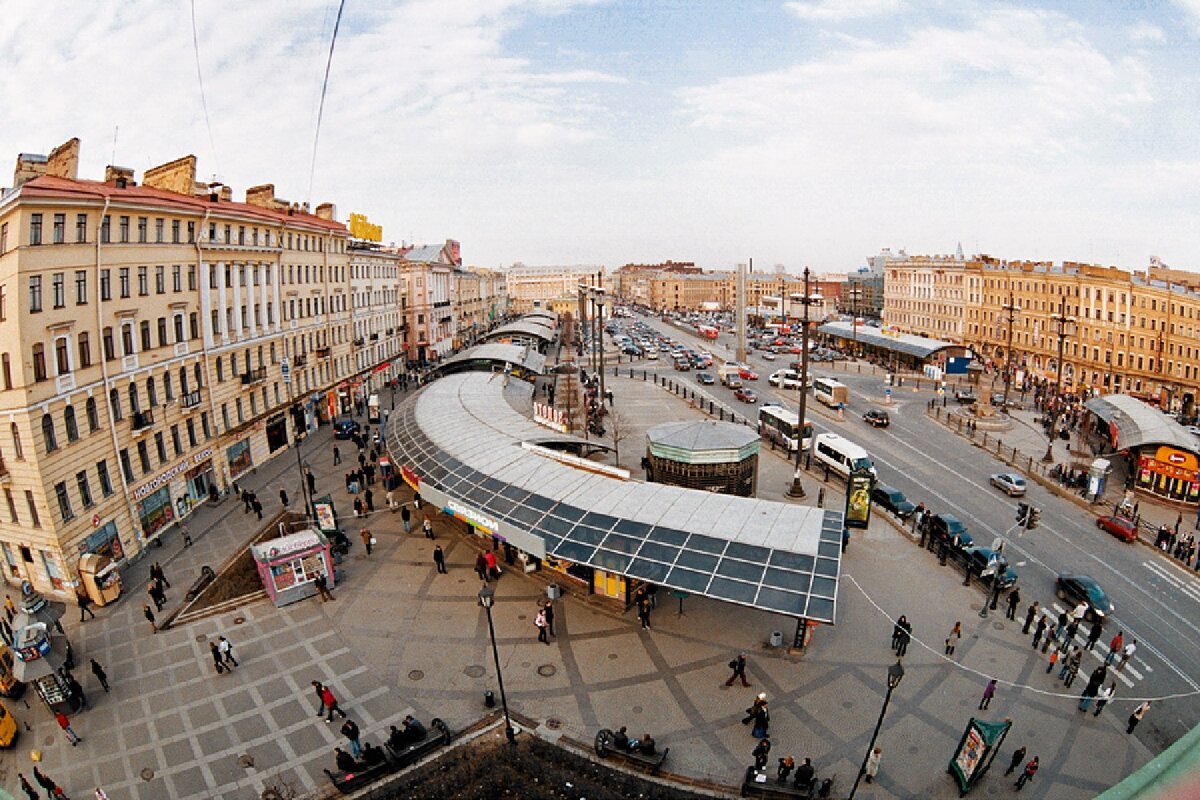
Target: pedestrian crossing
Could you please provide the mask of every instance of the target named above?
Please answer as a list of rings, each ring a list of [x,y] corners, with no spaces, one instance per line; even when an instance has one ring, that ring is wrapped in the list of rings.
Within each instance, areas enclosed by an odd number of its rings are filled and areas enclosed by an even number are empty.
[[[1195,580],[1190,579],[1190,576],[1179,574],[1179,570],[1174,569],[1165,564],[1152,561],[1145,561],[1141,564],[1156,576],[1166,580],[1174,590],[1179,592],[1200,603],[1200,587]]]
[[[1145,680],[1145,675],[1153,671],[1152,667],[1136,653],[1121,671],[1115,668],[1121,658],[1118,652],[1114,657],[1108,675],[1120,681],[1128,688],[1132,688],[1135,681]],[[1108,643],[1116,633],[1112,630],[1107,630],[1091,651],[1086,650],[1087,635],[1088,629],[1082,625],[1073,642],[1084,648],[1085,658],[1088,654],[1098,663],[1102,663],[1108,655],[1109,651]],[[1053,622],[1061,612],[1070,615],[1072,608],[1065,608],[1055,601],[1047,607],[1047,612],[1051,618],[1052,624],[1049,633],[1053,631]]]

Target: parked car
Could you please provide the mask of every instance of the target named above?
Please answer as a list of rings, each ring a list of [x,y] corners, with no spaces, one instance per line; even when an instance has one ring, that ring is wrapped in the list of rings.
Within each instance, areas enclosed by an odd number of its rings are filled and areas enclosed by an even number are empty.
[[[938,513],[925,516],[925,529],[930,539],[930,547],[936,545],[945,540],[950,548],[952,555],[957,558],[961,557],[964,551],[973,545],[973,537],[968,533],[964,524],[951,514],[947,513]],[[954,548],[955,536],[958,542],[957,552]]]
[[[746,388],[740,388],[734,391],[734,395],[739,401],[752,404],[757,402],[757,395],[752,389]]]
[[[646,358],[649,360],[654,360],[658,359],[658,351],[653,349],[649,349],[646,353]]]
[[[908,519],[915,511],[915,507],[900,490],[881,484],[876,484],[871,492],[871,498],[874,503],[881,508],[892,513],[902,519]]]
[[[674,362],[674,368],[679,371],[690,371],[691,367],[689,362],[685,359],[680,358],[676,358]]]
[[[990,481],[991,485],[1004,491],[1011,497],[1023,496],[1026,491],[1026,480],[1021,476],[1014,473],[999,473],[990,475]]]
[[[766,361],[776,361],[776,356],[773,350],[768,350],[761,354],[762,359]]]
[[[1004,393],[992,394],[991,401],[991,405],[997,407],[1004,407],[1006,403],[1006,398]]]
[[[351,419],[346,419],[335,422],[334,427],[334,435],[336,439],[350,439],[362,429],[359,423]]]
[[[698,382],[704,385],[711,385],[715,384],[715,378],[711,373],[705,372],[697,372],[695,377]]]
[[[1138,531],[1136,523],[1132,520],[1121,516],[1108,515],[1098,517],[1096,521],[1097,527],[1126,542],[1135,542],[1138,538]]]
[[[987,567],[995,552],[991,548],[979,547],[971,547],[965,553],[965,567],[971,575],[977,578],[982,578],[982,573]],[[1008,567],[1007,563],[1002,554],[999,557],[999,564],[996,576],[997,584],[1002,591],[1015,585],[1018,579],[1017,573]],[[986,580],[989,587],[992,579],[990,575]]]
[[[1063,572],[1056,577],[1056,596],[1074,606],[1081,600],[1087,601],[1089,608],[1084,618],[1088,621],[1094,621],[1098,618],[1103,619],[1111,615],[1115,611],[1115,606],[1095,579],[1089,576]]]
[[[970,389],[964,389],[962,390],[956,390],[954,394],[955,399],[959,404],[968,405],[977,402],[978,398]]]
[[[881,409],[872,408],[866,412],[863,416],[864,421],[877,428],[890,426],[890,418],[887,412]]]

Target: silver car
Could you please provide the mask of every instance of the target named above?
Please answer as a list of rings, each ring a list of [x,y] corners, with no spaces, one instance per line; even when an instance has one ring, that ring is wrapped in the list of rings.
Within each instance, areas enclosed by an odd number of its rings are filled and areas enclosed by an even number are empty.
[[[990,482],[992,486],[999,488],[1004,491],[1011,497],[1023,496],[1026,491],[1026,480],[1021,476],[1014,473],[998,473],[990,476]]]

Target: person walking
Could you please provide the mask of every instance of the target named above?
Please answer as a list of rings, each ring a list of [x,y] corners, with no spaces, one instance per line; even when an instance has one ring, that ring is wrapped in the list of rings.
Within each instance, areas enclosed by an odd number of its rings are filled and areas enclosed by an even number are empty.
[[[1056,642],[1059,640],[1068,623],[1068,616],[1065,611],[1059,613],[1056,625],[1053,634],[1053,638]]]
[[[1045,635],[1048,624],[1048,620],[1046,616],[1042,615],[1037,624],[1032,641],[1032,647],[1036,650],[1044,635]]]
[[[478,576],[485,584],[489,582],[489,577],[487,571],[487,563],[484,555],[482,552],[477,554],[475,561],[474,568]]]
[[[369,529],[364,528],[360,532],[360,538],[362,539],[368,558],[372,553],[372,547],[374,539]]]
[[[651,628],[650,621],[650,607],[649,602],[643,595],[638,604],[638,617],[642,628],[647,630]]]
[[[995,679],[990,679],[982,695],[978,708],[981,710],[987,710],[996,692],[997,680]]]
[[[166,602],[161,585],[157,580],[152,580],[147,589],[147,593],[151,599],[155,606],[155,611],[161,611]]]
[[[69,718],[63,712],[59,711],[55,716],[57,723],[73,746],[77,745],[82,739],[76,733],[71,726]]]
[[[1117,671],[1121,671],[1137,650],[1137,641],[1136,638],[1132,640],[1122,648],[1120,659],[1116,667]]]
[[[325,713],[324,696],[324,687],[321,682],[314,680],[310,682],[314,689],[318,702],[318,707],[315,716],[320,717]]]
[[[413,503],[414,511],[419,511],[421,507],[421,497],[419,492],[414,492]]]
[[[427,517],[423,521],[422,525],[425,537],[431,540],[435,540],[435,535],[431,521]]]
[[[868,756],[864,770],[866,783],[872,783],[878,773],[882,752],[882,748],[877,745]]]
[[[906,654],[908,645],[911,639],[912,625],[908,622],[906,618],[903,618],[902,630],[898,642],[896,653],[897,657],[902,657]]]
[[[731,686],[735,680],[740,679],[744,687],[750,687],[745,674],[746,664],[746,654],[742,652],[729,662],[732,673],[724,685],[727,687]]]
[[[322,700],[327,713],[325,721],[328,723],[332,721],[332,717],[334,713],[339,714],[342,719],[346,719],[347,715],[339,706],[337,699],[328,686],[322,686],[321,691]]]
[[[364,493],[364,497],[367,513],[374,513],[375,509],[373,502],[373,490],[368,486]]]
[[[1039,605],[1038,601],[1034,601],[1028,608],[1024,625],[1022,631],[1023,634],[1028,635],[1031,628],[1039,612]]]
[[[1097,695],[1097,704],[1092,716],[1098,717],[1103,709],[1111,699],[1115,692],[1115,680],[1107,687],[1101,689]]]
[[[1017,607],[1020,601],[1019,587],[1014,587],[1008,595],[1007,600],[1008,605],[1006,613],[1006,618],[1009,620],[1015,620]]]
[[[396,509],[394,489],[388,488],[385,494],[385,503],[390,512],[394,512]]]
[[[77,603],[80,610],[80,623],[85,622],[86,615],[94,619],[96,614],[90,610],[91,600],[85,592],[81,592],[77,594]]]
[[[232,651],[233,647],[231,642],[223,635],[218,637],[218,650],[227,669],[231,663],[234,667],[240,666],[239,662],[234,657]]]
[[[1026,747],[1019,747],[1013,754],[1011,758],[1009,767],[1005,771],[1004,775],[1009,775],[1022,764],[1026,754]]]
[[[357,518],[363,515],[364,508],[363,503],[361,498],[356,496],[353,503],[354,516]]]
[[[340,451],[337,445],[333,445],[333,465],[335,466],[339,465],[342,461]]]
[[[764,735],[758,742],[752,752],[755,762],[755,768],[759,770],[764,769],[767,763],[769,754],[771,747],[771,742],[768,736]]]
[[[1123,647],[1123,631],[1119,630],[1110,642],[1109,650],[1104,660],[1104,665],[1110,665],[1114,659],[1121,651]]]
[[[348,739],[352,756],[357,759],[362,756],[362,747],[360,741],[360,729],[354,721],[346,718],[339,732]]]
[[[39,800],[39,796],[37,792],[28,781],[23,774],[18,773],[18,777],[21,789],[26,795],[27,800]]]
[[[108,693],[110,689],[106,673],[101,665],[93,658],[90,662],[90,667],[93,674],[95,676],[105,692]]]
[[[484,553],[484,557],[488,575],[491,580],[497,580],[500,576],[500,569],[498,565],[498,561],[494,551],[489,550]]]
[[[311,468],[306,468],[305,473],[305,478],[310,498],[315,496],[316,486],[316,480]]]
[[[332,594],[331,590],[328,588],[326,576],[320,573],[313,581],[315,587],[322,601],[322,603],[336,599]]]
[[[445,555],[440,545],[436,545],[433,552],[433,557],[438,573],[445,574],[449,574],[445,564]]]
[[[256,495],[254,495],[252,501],[252,507],[259,520],[263,520],[263,507],[261,503],[258,499]]]
[[[1089,680],[1089,682],[1082,692],[1080,702],[1078,706],[1079,711],[1086,712],[1090,706],[1098,691]]]
[[[156,561],[151,567],[149,573],[151,579],[157,581],[163,589],[169,589],[171,585],[165,576],[165,572],[160,563]]]
[[[287,493],[285,488],[279,488],[279,494],[280,502],[284,509],[288,508],[289,502],[289,497]]]
[[[1034,756],[1025,766],[1023,771],[1014,785],[1019,792],[1028,781],[1032,780],[1039,767],[1039,761],[1037,756]]]
[[[250,513],[252,509],[251,502],[251,494],[247,489],[242,489],[240,494],[244,507],[244,514]]]
[[[217,673],[219,674],[223,673],[225,669],[222,656],[215,641],[210,641],[209,643],[211,656]]]
[[[893,628],[891,644],[891,650],[896,651],[899,645],[899,640],[903,633],[906,622],[906,615],[901,615],[895,622]]]
[[[143,615],[151,625],[153,633],[157,634],[158,630],[156,625],[154,613],[151,610],[149,605],[143,605]]]
[[[1151,705],[1151,701],[1146,700],[1137,707],[1130,715],[1128,719],[1127,734],[1132,734],[1138,725],[1145,716]]]
[[[549,645],[547,634],[547,626],[545,613],[544,609],[539,609],[535,617],[534,623],[537,629],[537,640]]]
[[[1055,667],[1059,659],[1060,651],[1056,649],[1051,651],[1046,669],[1047,674],[1051,673]]]
[[[1082,648],[1077,646],[1067,661],[1067,670],[1064,682],[1065,688],[1070,688],[1076,678],[1081,665],[1082,654],[1083,652]]]
[[[181,523],[180,528],[185,548],[191,547],[193,543],[189,528],[186,524]]]
[[[1087,601],[1081,600],[1074,608],[1071,613],[1071,617],[1075,622],[1080,623],[1083,621],[1089,608],[1089,605]]]
[[[1101,619],[1097,618],[1093,623],[1089,631],[1085,650],[1092,651],[1102,634],[1103,623]]]
[[[401,517],[403,529],[406,534],[410,533],[411,521],[411,513],[406,504],[401,506]]]
[[[961,621],[957,621],[945,641],[945,654],[951,656],[954,654],[957,643],[962,639],[962,634]]]
[[[554,626],[554,620],[555,614],[554,605],[552,600],[547,599],[543,606],[545,613],[548,634],[552,637],[556,637]]]

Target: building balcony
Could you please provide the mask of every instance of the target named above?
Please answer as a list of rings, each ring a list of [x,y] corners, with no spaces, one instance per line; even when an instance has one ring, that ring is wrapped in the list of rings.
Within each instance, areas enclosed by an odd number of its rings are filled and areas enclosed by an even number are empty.
[[[375,342],[379,340],[380,336],[378,333],[373,333],[371,334],[370,335],[370,341]]]
[[[316,354],[318,358],[328,358],[331,354],[331,348],[327,347],[321,347],[316,349]]]
[[[141,432],[146,431],[153,426],[155,421],[152,408],[147,410],[133,412],[131,419],[131,427],[134,432]]]
[[[356,347],[363,347],[365,344],[365,339],[361,337],[353,340],[353,345]]]
[[[201,391],[198,389],[184,394],[180,397],[179,404],[182,410],[189,411],[196,409],[201,405],[202,399]]]
[[[305,367],[307,363],[307,359],[306,354],[299,354],[293,357],[293,366],[296,368],[301,368]]]
[[[243,386],[259,383],[266,379],[266,370],[265,366],[261,366],[246,372],[241,375],[241,382]]]
[[[4,459],[0,456],[0,484],[7,484],[11,482],[11,475]]]

